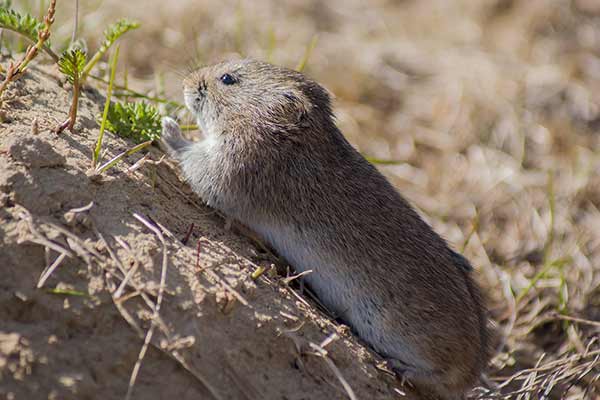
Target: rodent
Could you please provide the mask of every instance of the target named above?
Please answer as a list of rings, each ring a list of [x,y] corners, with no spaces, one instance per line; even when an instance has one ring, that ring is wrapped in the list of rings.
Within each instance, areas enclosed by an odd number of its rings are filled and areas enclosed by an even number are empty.
[[[329,94],[322,86],[298,72],[259,61],[246,59],[221,63],[194,71],[184,81],[185,104],[195,116],[205,137],[196,143],[184,139],[176,122],[170,118],[163,119],[162,144],[180,164],[184,175],[195,192],[208,204],[252,229],[284,257],[297,272],[312,270],[304,279],[325,306],[351,327],[358,336],[387,359],[394,370],[424,391],[442,399],[460,399],[477,381],[489,360],[487,319],[481,293],[472,276],[472,267],[465,258],[451,249],[414,210],[377,169],[349,144],[335,124]]]

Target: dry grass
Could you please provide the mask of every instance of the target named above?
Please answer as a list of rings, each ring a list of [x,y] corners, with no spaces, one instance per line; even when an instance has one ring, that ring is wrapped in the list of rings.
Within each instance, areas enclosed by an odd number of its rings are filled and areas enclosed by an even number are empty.
[[[298,1],[149,1],[89,1],[82,1],[81,32],[91,47],[100,39],[100,29],[123,15],[139,20],[143,26],[124,45],[121,58],[128,71],[128,83],[137,90],[178,99],[181,76],[192,66],[239,53],[294,67],[301,63],[313,37],[319,37],[304,70],[335,93],[339,125],[351,141],[367,156],[392,162],[380,168],[426,216],[436,229],[471,259],[489,299],[490,311],[498,332],[495,356],[490,367],[489,382],[500,386],[492,392],[477,391],[476,398],[593,398],[600,395],[599,329],[600,309],[600,7],[595,0],[512,0]],[[64,3],[58,12],[55,37],[70,37],[72,15]]]

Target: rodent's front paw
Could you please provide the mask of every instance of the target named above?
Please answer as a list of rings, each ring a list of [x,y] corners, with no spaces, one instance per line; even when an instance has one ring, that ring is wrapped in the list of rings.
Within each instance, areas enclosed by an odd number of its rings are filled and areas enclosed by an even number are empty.
[[[176,157],[181,150],[192,143],[183,138],[181,131],[179,126],[175,120],[169,117],[162,117],[162,132],[161,137],[160,144],[164,151],[168,152],[172,156]]]

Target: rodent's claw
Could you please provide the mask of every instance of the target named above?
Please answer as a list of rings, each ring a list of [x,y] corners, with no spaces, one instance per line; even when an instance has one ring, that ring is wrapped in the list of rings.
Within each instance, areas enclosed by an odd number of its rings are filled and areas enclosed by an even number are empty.
[[[183,138],[181,131],[179,126],[175,120],[169,117],[162,117],[162,131],[160,143],[161,148],[172,156],[177,157],[181,150],[192,143]]]
[[[181,133],[180,129],[177,123],[173,118],[166,116],[161,119],[163,130],[168,130],[174,133],[176,133],[180,135]]]

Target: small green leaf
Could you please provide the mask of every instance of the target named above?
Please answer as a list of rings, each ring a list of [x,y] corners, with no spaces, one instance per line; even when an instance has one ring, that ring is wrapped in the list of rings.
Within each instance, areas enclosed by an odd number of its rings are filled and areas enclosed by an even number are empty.
[[[58,62],[59,70],[65,75],[66,75],[69,82],[72,83],[76,80],[80,79],[83,69],[87,60],[87,56],[85,52],[78,48],[74,48],[76,49],[67,50],[63,52]]]
[[[30,41],[37,44],[39,40],[38,34],[46,28],[45,23],[38,20],[29,14],[26,13],[22,14],[14,10],[10,9],[11,1],[6,0],[2,1],[0,0],[0,29],[4,29],[12,31],[24,36]],[[50,42],[47,38],[39,43],[38,49],[42,49],[56,62],[58,61],[58,57],[53,51],[50,46]]]
[[[29,14],[21,14],[16,11],[10,9],[9,10],[5,3],[0,6],[0,28],[11,30],[25,36],[33,42],[38,41],[38,32],[44,28],[44,24]]]
[[[106,41],[101,45],[107,49],[117,40],[125,33],[131,30],[138,28],[141,25],[137,22],[126,19],[121,19],[107,28],[104,32],[105,37]]]
[[[144,102],[128,102],[124,103],[112,103],[109,107],[106,128],[110,131],[120,136],[131,138],[137,143],[159,139],[161,131],[161,118],[157,109],[151,104]]]

